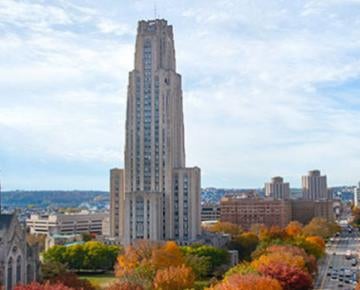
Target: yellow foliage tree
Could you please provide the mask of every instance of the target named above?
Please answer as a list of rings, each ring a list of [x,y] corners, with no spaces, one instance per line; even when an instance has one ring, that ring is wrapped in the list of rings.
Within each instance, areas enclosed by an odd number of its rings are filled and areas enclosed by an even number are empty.
[[[180,266],[170,266],[170,267],[158,270],[154,279],[154,289],[159,290],[181,290],[191,288],[193,287],[195,276],[191,268],[185,266],[184,264]]]
[[[317,236],[310,236],[305,239],[308,242],[317,246],[322,250],[320,251],[325,251],[325,242],[321,237]]]
[[[242,232],[242,228],[238,225],[228,222],[218,222],[214,224],[210,226],[209,226],[208,230],[211,232],[221,232],[229,234],[232,236],[236,236],[241,234]]]
[[[287,226],[285,229],[286,232],[288,236],[293,237],[297,236],[301,234],[302,234],[302,228],[303,228],[302,224],[296,221],[291,221]]]
[[[171,241],[167,241],[165,245],[159,248],[155,248],[152,253],[152,255],[151,262],[155,269],[161,269],[166,268],[172,266],[179,266],[183,264],[184,264],[184,258],[183,254],[180,249],[175,242]]]

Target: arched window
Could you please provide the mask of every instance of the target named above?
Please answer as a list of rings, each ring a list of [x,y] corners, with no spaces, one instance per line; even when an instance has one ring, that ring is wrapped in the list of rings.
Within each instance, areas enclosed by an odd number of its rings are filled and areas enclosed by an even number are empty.
[[[12,274],[13,276],[13,260],[11,256],[8,261],[7,278],[7,289],[12,289],[13,283]]]
[[[25,282],[29,283],[33,281],[34,280],[33,275],[33,268],[31,264],[28,264],[27,267],[27,281]]]
[[[16,284],[20,283],[21,281],[21,276],[22,278],[21,271],[21,258],[20,254],[17,258],[16,265]]]

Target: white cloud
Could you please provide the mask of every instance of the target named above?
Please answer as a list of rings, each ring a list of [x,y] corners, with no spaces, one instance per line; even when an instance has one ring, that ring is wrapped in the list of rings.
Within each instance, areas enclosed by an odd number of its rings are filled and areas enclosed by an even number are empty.
[[[182,3],[162,0],[158,4],[158,13],[174,24],[178,70],[183,76],[187,154],[189,165],[200,165],[204,175],[204,185],[231,186],[259,186],[272,175],[281,174],[298,186],[301,174],[312,168],[318,167],[329,174],[329,184],[357,182],[360,162],[356,147],[360,139],[359,97],[350,92],[345,94],[349,82],[360,82],[360,40],[359,1],[245,1],[186,1]],[[1,93],[0,128],[11,129],[24,139],[28,148],[40,148],[50,156],[62,156],[69,160],[92,160],[113,166],[121,163],[124,143],[125,102],[128,72],[133,66],[135,22],[152,14],[153,4],[143,0],[84,4],[80,1],[30,1],[26,2],[0,1],[0,30],[7,32],[0,35],[0,89]],[[6,144],[16,141],[14,136],[10,136]]]

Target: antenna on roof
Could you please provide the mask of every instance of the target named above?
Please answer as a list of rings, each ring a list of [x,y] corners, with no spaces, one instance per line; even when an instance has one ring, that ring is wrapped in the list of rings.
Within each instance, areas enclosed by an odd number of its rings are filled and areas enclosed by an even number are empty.
[[[155,0],[154,3],[154,19],[157,19],[158,15],[157,14],[157,5]]]

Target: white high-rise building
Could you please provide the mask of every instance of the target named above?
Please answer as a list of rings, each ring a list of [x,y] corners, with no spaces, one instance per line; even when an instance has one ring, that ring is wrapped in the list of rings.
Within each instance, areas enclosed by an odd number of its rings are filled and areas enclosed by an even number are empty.
[[[290,195],[290,187],[289,183],[284,183],[283,178],[278,176],[272,178],[271,182],[267,183],[265,183],[265,196],[274,198],[275,199],[289,199]]]
[[[196,167],[192,168],[185,168],[185,161],[183,107],[181,80],[181,76],[176,72],[174,43],[172,26],[168,25],[166,20],[156,20],[148,21],[139,21],[136,42],[134,70],[129,73],[126,122],[125,169],[112,169],[111,174],[111,206],[110,227],[111,235],[119,237],[126,245],[137,239],[162,240],[172,239],[184,244],[194,242],[199,236],[201,223],[200,214],[201,210],[200,199],[200,169]]]
[[[327,179],[326,175],[322,176],[319,170],[311,170],[313,171],[309,171],[307,176],[302,176],[302,184],[303,198],[307,200],[325,200],[329,199],[329,197],[327,185]]]

